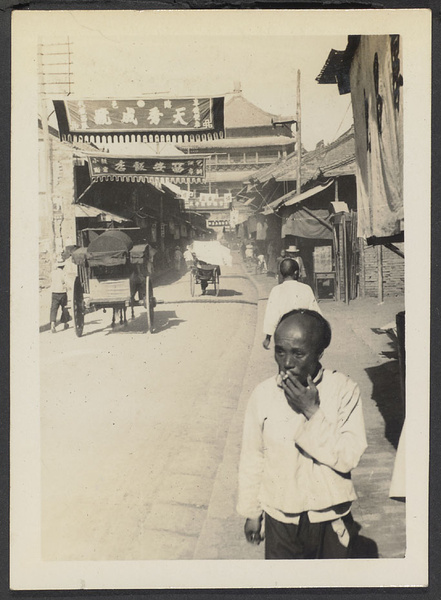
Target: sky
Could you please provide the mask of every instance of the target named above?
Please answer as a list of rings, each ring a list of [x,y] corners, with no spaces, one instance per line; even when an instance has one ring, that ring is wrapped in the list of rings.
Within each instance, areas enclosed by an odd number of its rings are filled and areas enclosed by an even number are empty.
[[[99,98],[108,97],[127,98],[156,95],[180,96],[226,95],[227,100],[233,91],[235,83],[239,81],[244,97],[263,109],[276,115],[291,116],[296,115],[297,71],[301,71],[301,96],[302,146],[311,151],[319,141],[331,142],[352,125],[352,110],[350,104],[350,94],[340,96],[336,85],[319,85],[315,80],[326,60],[331,49],[345,49],[348,36],[242,35],[151,35],[147,36],[107,35],[91,31],[86,33],[69,35],[72,47],[73,94],[79,98]]]

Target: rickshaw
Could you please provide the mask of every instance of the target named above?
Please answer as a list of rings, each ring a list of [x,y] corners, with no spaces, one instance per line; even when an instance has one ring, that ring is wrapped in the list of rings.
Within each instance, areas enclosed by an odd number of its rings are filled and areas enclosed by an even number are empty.
[[[203,294],[208,284],[213,284],[215,295],[218,296],[219,292],[219,287],[220,269],[219,265],[208,264],[200,261],[195,261],[195,265],[191,267],[190,274],[190,288],[191,296],[193,297],[195,293],[195,288],[196,284],[200,284],[202,289]]]
[[[142,305],[146,308],[148,331],[153,331],[154,308],[156,303],[150,278],[147,273],[148,249],[148,244],[134,244],[130,236],[122,230],[114,229],[109,229],[97,236],[91,241],[87,247],[80,247],[72,253],[72,260],[77,266],[78,273],[73,285],[73,301],[72,305],[76,335],[80,337],[83,333],[85,313],[93,310],[108,309],[123,311],[125,321],[126,308],[131,307],[133,316],[133,307]],[[135,300],[136,290],[139,299]]]
[[[191,251],[195,259],[194,264],[191,268],[190,273],[190,288],[191,296],[194,296],[196,284],[201,284],[203,294],[209,283],[214,286],[215,295],[218,296],[219,292],[219,281],[221,273],[220,265],[225,266],[232,266],[232,257],[229,249],[218,241],[198,241],[194,240],[191,245]]]

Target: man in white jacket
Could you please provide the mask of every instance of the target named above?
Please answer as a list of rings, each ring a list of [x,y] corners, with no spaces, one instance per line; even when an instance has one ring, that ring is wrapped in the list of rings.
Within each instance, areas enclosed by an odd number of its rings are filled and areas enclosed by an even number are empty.
[[[299,266],[296,260],[289,258],[285,258],[280,264],[280,272],[283,279],[281,283],[272,288],[268,300],[264,317],[263,330],[265,337],[263,343],[264,349],[269,349],[271,338],[281,317],[290,310],[303,308],[313,310],[321,314],[321,311],[313,292],[310,286],[298,281],[299,273]]]
[[[351,502],[357,498],[351,478],[351,472],[357,465],[367,446],[359,387],[344,374],[321,368],[320,359],[331,338],[331,330],[328,322],[317,312],[300,308],[283,316],[275,332],[275,357],[279,373],[258,385],[250,398],[246,412],[239,470],[239,493],[237,511],[246,518],[245,535],[249,542],[257,544],[263,539],[263,520],[265,527],[265,559],[344,558],[349,556],[350,542],[355,536],[357,529],[351,515]]]

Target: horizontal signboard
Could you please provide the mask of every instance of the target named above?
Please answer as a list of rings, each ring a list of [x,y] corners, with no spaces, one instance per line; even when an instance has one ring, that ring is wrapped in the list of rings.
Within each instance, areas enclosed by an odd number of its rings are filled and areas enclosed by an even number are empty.
[[[61,137],[71,135],[75,137],[96,134],[100,135],[134,133],[145,134],[204,134],[216,132],[222,137],[224,128],[224,97],[218,98],[135,99],[123,100],[118,99],[96,100],[58,100],[54,101]]]
[[[230,225],[230,221],[227,219],[220,219],[218,220],[208,220],[208,226],[211,227],[221,226],[225,227]]]
[[[177,179],[202,180],[205,176],[205,159],[201,158],[193,159],[174,157],[144,157],[140,158],[126,157],[115,157],[89,156],[88,159],[90,178],[95,179],[104,179],[119,180],[133,177],[141,180],[146,177],[179,178]]]

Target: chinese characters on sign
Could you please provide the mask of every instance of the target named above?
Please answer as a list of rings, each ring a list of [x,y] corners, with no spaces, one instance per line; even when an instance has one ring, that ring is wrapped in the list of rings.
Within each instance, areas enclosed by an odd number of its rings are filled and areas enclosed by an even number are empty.
[[[225,227],[229,227],[230,225],[230,221],[227,219],[221,219],[217,220],[208,220],[208,227],[218,227],[220,226]]]
[[[205,162],[203,158],[191,159],[185,159],[158,157],[129,158],[101,157],[89,157],[89,169],[91,177],[106,177],[126,175],[127,176],[140,176],[138,175],[171,177],[175,176],[193,178],[205,178]]]
[[[163,99],[120,100],[65,100],[65,107],[68,124],[70,132],[93,132],[105,130],[110,131],[152,131],[171,132],[223,130],[223,98],[199,98]]]
[[[192,208],[200,208],[223,209],[228,209],[231,203],[232,199],[231,194],[225,194],[221,196],[217,194],[202,193],[197,197],[189,197],[185,198],[185,208],[189,209]]]

